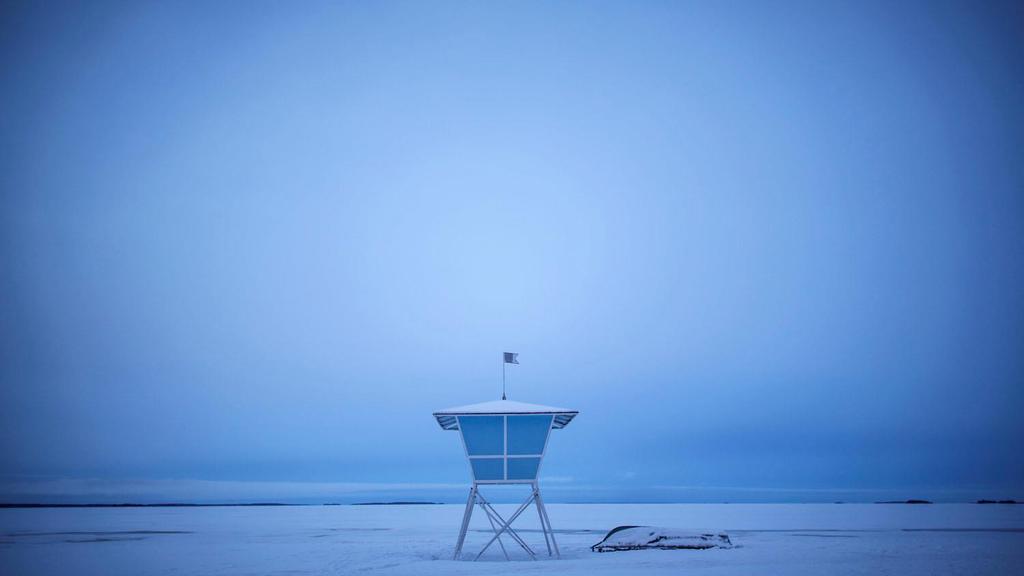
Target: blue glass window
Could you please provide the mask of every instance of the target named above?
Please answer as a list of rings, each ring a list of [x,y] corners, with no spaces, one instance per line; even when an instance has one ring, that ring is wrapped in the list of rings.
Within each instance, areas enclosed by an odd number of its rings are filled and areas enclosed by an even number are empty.
[[[536,478],[540,462],[540,458],[508,458],[508,480],[531,480]]]
[[[538,455],[543,453],[545,443],[551,426],[552,416],[548,415],[531,415],[513,416],[508,417],[508,455]]]
[[[466,444],[467,451],[470,456],[483,455],[504,455],[504,439],[503,416],[459,416],[459,426]]]
[[[474,476],[478,480],[504,480],[504,458],[471,458],[470,460]]]

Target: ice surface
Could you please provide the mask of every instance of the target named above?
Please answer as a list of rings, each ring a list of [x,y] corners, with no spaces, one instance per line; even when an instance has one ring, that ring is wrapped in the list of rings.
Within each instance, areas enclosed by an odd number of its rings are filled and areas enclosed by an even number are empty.
[[[522,574],[866,574],[1024,574],[1024,506],[987,506],[963,504],[909,506],[861,504],[825,505],[703,505],[547,504],[564,559],[530,562],[517,547],[507,547],[518,561],[505,563],[495,546],[485,554],[486,570],[478,563],[450,560],[462,513],[462,505],[68,509],[0,509],[0,575],[89,575],[398,574],[419,575]],[[621,525],[672,526],[683,530],[728,532],[735,548],[702,550],[649,550],[599,554],[589,549],[613,527]],[[465,548],[472,554],[489,538],[491,529],[483,515],[476,515]],[[545,549],[536,516],[524,516],[518,532],[537,550]],[[498,505],[504,515],[515,507]]]

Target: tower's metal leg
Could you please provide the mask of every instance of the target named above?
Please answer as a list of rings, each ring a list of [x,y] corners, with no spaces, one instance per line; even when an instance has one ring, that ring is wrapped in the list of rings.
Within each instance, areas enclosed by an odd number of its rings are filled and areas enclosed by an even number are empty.
[[[469,494],[459,535],[453,559],[458,560],[461,554],[469,523],[475,503],[477,492],[477,484],[474,482]]]
[[[489,515],[493,516],[494,519],[499,525],[504,526],[505,522],[504,518],[500,515],[480,493],[478,493],[478,500],[479,504]],[[535,557],[536,555],[532,550],[513,529],[509,528],[506,533],[513,538],[531,557]]]
[[[465,510],[457,544],[453,558],[457,561],[461,555],[472,515],[476,505],[480,505],[486,514],[494,532],[492,537],[483,547],[474,559],[479,559],[486,550],[497,540],[506,559],[510,558],[501,539],[502,534],[507,534],[515,541],[535,560],[536,555],[511,526],[514,522],[531,503],[536,506],[549,555],[560,557],[560,552],[538,485],[534,482],[530,497],[518,507],[506,522],[479,492],[478,485],[474,483],[470,491]]]
[[[536,495],[536,502],[541,514],[542,520],[546,524],[547,530],[550,534],[551,542],[554,547],[555,555],[556,557],[560,558],[560,552],[558,548],[554,533],[544,505],[538,488]]]
[[[539,518],[541,523],[542,531],[549,556],[552,556],[552,548],[549,539],[549,530],[544,517],[539,492],[539,488],[537,484],[533,483],[534,496]]]
[[[486,501],[480,503],[483,508],[490,524],[492,527],[492,531],[494,531],[497,536],[497,541],[507,562],[509,558],[507,551],[504,546],[493,517],[488,509]]]
[[[510,526],[533,501],[535,496],[532,494],[513,514],[503,525],[495,536],[491,538],[476,556],[475,560],[479,558],[494,541],[505,531],[510,530]],[[530,557],[535,560],[535,555]]]

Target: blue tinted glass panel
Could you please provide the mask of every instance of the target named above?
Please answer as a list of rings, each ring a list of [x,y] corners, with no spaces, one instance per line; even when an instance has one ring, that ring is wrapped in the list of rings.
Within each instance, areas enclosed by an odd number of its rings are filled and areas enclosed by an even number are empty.
[[[547,415],[525,415],[523,416],[508,416],[508,454],[518,455],[523,454],[542,454],[553,416]]]
[[[513,480],[531,480],[536,478],[540,462],[540,458],[508,458],[508,479]]]
[[[472,456],[477,455],[504,455],[504,441],[503,416],[459,416],[459,426],[464,437],[468,454]]]
[[[504,458],[471,458],[470,460],[474,476],[476,480],[504,480]]]

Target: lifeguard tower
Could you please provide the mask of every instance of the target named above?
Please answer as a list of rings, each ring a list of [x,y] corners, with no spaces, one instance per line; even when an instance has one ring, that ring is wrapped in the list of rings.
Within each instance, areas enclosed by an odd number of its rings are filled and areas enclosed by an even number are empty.
[[[486,514],[494,532],[493,536],[473,559],[477,559],[497,540],[506,559],[510,558],[500,537],[505,533],[528,553],[533,560],[537,555],[510,525],[532,504],[536,505],[549,555],[559,556],[559,551],[539,489],[537,479],[551,430],[565,428],[579,412],[577,411],[512,401],[506,399],[441,410],[433,414],[443,430],[459,430],[473,480],[454,554],[455,560],[460,558],[471,516],[478,505]],[[531,494],[506,521],[480,493],[481,485],[520,484],[532,486]]]

